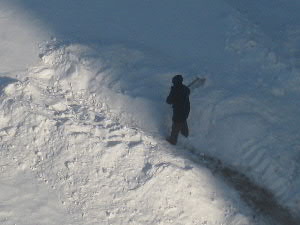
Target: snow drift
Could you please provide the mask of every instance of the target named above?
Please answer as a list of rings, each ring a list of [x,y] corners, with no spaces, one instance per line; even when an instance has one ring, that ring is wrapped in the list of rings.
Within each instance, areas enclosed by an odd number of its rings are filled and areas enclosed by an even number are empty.
[[[251,88],[241,89],[238,84],[230,85],[224,81],[224,88],[220,88],[221,79],[215,80],[213,76],[208,75],[209,81],[207,87],[194,91],[191,96],[192,108],[190,119],[191,135],[188,141],[182,140],[183,145],[192,146],[201,152],[218,157],[227,164],[239,169],[258,183],[272,191],[283,205],[290,207],[294,212],[298,213],[299,191],[300,180],[298,160],[299,158],[297,129],[299,124],[297,103],[293,100],[298,94],[298,89],[291,85],[289,81],[282,83],[280,79],[273,81],[272,89],[264,80],[257,83],[248,84]],[[46,52],[42,59],[49,68],[37,72],[36,76],[46,78],[63,90],[78,94],[85,93],[94,98],[110,111],[111,115],[123,124],[140,129],[147,134],[160,139],[167,135],[169,131],[171,111],[164,102],[169,89],[169,81],[175,72],[164,72],[167,66],[162,64],[154,69],[153,56],[147,56],[141,51],[120,46],[90,47],[78,45],[71,45],[60,47],[54,47]],[[285,68],[291,79],[296,79],[297,71],[288,71],[284,64],[279,65],[268,57],[273,53],[268,53],[265,58],[261,56],[263,62],[254,62],[267,66],[267,70],[272,68],[272,75],[281,74]],[[261,55],[266,49],[255,47],[256,54]],[[185,81],[193,80],[193,76],[185,75]],[[246,49],[246,56],[249,51],[255,51]]]
[[[1,110],[0,114],[1,128],[2,170],[9,174],[16,164],[20,170],[33,169],[42,180],[63,191],[62,201],[80,222],[85,217],[90,224],[100,218],[104,221],[119,222],[116,214],[127,218],[121,221],[140,220],[139,216],[149,213],[148,209],[157,210],[160,206],[151,207],[143,201],[136,203],[125,200],[134,198],[115,188],[110,191],[108,187],[117,186],[126,190],[139,190],[139,184],[148,184],[149,177],[155,177],[160,185],[167,185],[163,181],[171,170],[161,177],[152,175],[157,171],[165,171],[165,163],[155,156],[160,148],[173,152],[160,140],[169,133],[171,110],[164,102],[169,89],[170,81],[174,74],[182,73],[187,84],[195,75],[206,76],[208,80],[207,86],[194,91],[191,96],[192,111],[189,120],[192,136],[187,140],[180,140],[181,146],[197,148],[200,152],[219,158],[226,164],[235,168],[274,193],[280,202],[299,215],[300,208],[299,133],[299,53],[299,33],[297,4],[282,5],[283,1],[261,1],[246,9],[243,3],[233,0],[221,1],[192,1],[175,6],[172,1],[164,1],[150,7],[149,3],[133,0],[128,4],[121,1],[90,1],[93,7],[80,1],[49,1],[41,3],[37,0],[15,1],[22,9],[7,11],[11,7],[2,8],[0,25],[9,29],[1,32],[0,49],[13,49],[1,56],[1,75],[9,77],[1,80]],[[40,28],[44,25],[62,40],[73,40],[70,44],[55,42],[40,46],[41,62],[27,71],[22,70],[29,64],[36,62],[38,54],[38,44],[44,37]],[[218,206],[210,211],[219,219],[229,224],[244,224],[250,221],[243,216],[233,217],[234,209],[227,218],[222,210],[224,200],[220,200]],[[172,223],[174,218],[170,209],[168,216],[146,218],[141,223]],[[180,157],[176,158],[169,159],[179,161],[179,176],[185,176],[190,173]],[[108,196],[113,196],[115,191],[122,197],[115,196],[116,202],[108,198],[98,206],[102,191]],[[209,196],[205,189],[222,189],[217,184],[202,189],[200,195]],[[130,157],[132,147],[144,153]],[[281,15],[275,20],[281,22],[275,24],[272,18],[265,15]],[[171,207],[160,202],[163,206],[158,214]],[[125,179],[117,175],[126,170]],[[146,205],[140,211],[135,204]],[[187,217],[193,217],[195,212],[188,212]],[[26,14],[18,15],[22,10],[31,12]],[[101,192],[96,188],[103,181]],[[107,154],[104,149],[110,149],[113,154]],[[129,168],[136,163],[136,167],[132,172]],[[138,193],[134,191],[139,196],[145,195],[146,191]],[[171,22],[174,17],[178,18],[175,24]],[[121,6],[115,15],[116,6]],[[22,55],[15,49],[22,49]],[[105,175],[109,180],[102,180]],[[93,180],[98,174],[100,178]],[[152,146],[156,153],[151,152]],[[103,213],[99,216],[98,209]],[[182,223],[186,222],[183,215]],[[124,210],[129,205],[129,211]],[[195,207],[200,203],[193,203]]]
[[[15,178],[25,185],[30,175],[20,178],[20,174],[33,172],[41,186],[46,183],[54,197],[49,201],[40,200],[45,210],[39,211],[25,222],[19,217],[21,208],[14,210],[15,218],[9,213],[12,209],[5,203],[1,221],[5,224],[21,222],[26,225],[34,222],[41,224],[57,224],[61,223],[74,224],[135,224],[188,224],[192,223],[203,224],[228,224],[241,225],[261,222],[261,218],[253,219],[251,210],[242,203],[236,193],[221,181],[217,180],[210,171],[192,162],[186,150],[172,148],[158,136],[162,131],[153,128],[158,121],[151,113],[147,114],[156,98],[160,99],[160,93],[151,92],[132,82],[129,73],[124,77],[125,69],[147,61],[141,52],[113,47],[100,48],[96,51],[86,46],[72,44],[67,46],[55,45],[47,46],[40,64],[30,69],[23,81],[10,80],[2,90],[0,119],[3,127],[0,134],[1,140],[1,159],[0,163],[3,176]],[[45,220],[40,219],[46,209],[50,212]],[[69,213],[67,217],[61,218],[65,208]],[[26,190],[21,186],[19,192],[24,196]],[[144,76],[139,81],[142,85],[148,77]],[[152,85],[160,86],[153,77]],[[8,189],[8,193],[13,196],[13,191]],[[30,191],[26,196],[35,196]],[[145,114],[140,116],[140,108]],[[148,67],[141,66],[141,71]],[[35,202],[30,208],[34,210]],[[126,53],[120,57],[122,51]],[[25,200],[23,204],[29,205]],[[64,208],[56,206],[61,204]],[[135,99],[138,95],[140,100]]]
[[[270,52],[257,64],[263,64],[268,71],[272,67],[272,76],[277,76],[271,88],[265,78],[257,83],[250,83],[251,88],[241,89],[239,84],[230,85],[223,82],[225,88],[218,88],[222,78],[216,79],[212,76],[208,76],[209,82],[206,88],[197,90],[191,95],[192,109],[190,118],[191,130],[191,137],[187,144],[196,147],[200,151],[218,157],[229,165],[233,166],[273,192],[283,204],[298,212],[299,191],[299,167],[298,162],[299,156],[298,145],[299,135],[296,130],[299,126],[298,112],[299,108],[294,99],[299,93],[290,80],[297,79],[297,70],[289,71],[286,66],[269,58]],[[152,70],[157,63],[152,61],[152,57],[146,56],[140,51],[118,46],[91,49],[76,45],[71,45],[47,53],[44,57],[45,62],[55,62],[55,78],[62,86],[64,90],[70,89],[76,92],[88,90],[99,102],[103,102],[113,115],[123,123],[133,127],[137,127],[151,135],[164,137],[168,132],[167,128],[170,124],[170,109],[163,103],[169,90],[169,81],[175,72],[162,72],[158,69]],[[291,77],[286,82],[282,82],[280,78],[283,70]],[[265,49],[255,48],[256,54],[265,54]],[[185,81],[193,80],[193,76],[185,75]],[[246,50],[246,55],[254,49]]]

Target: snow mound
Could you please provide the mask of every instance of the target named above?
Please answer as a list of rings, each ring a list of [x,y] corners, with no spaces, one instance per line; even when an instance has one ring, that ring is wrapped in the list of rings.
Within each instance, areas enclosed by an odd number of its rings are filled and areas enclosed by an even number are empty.
[[[297,131],[300,123],[298,118],[299,112],[294,100],[299,90],[291,88],[289,91],[289,83],[282,84],[278,91],[270,90],[268,86],[264,86],[265,82],[249,85],[258,88],[254,91],[246,89],[226,89],[222,90],[218,87],[222,80],[214,81],[212,76],[206,89],[194,91],[191,96],[192,110],[190,118],[191,124],[191,136],[188,142],[200,151],[218,157],[227,164],[233,166],[250,177],[257,183],[272,191],[282,204],[292,209],[295,213],[299,212],[300,189],[299,142],[299,135]],[[34,73],[37,78],[45,78],[56,87],[67,92],[72,97],[75,93],[79,96],[87,92],[109,112],[111,116],[127,126],[136,128],[154,136],[166,136],[170,125],[171,112],[164,102],[169,90],[168,86],[173,73],[166,69],[167,65],[162,62],[158,65],[155,56],[148,56],[136,49],[129,49],[123,46],[90,47],[74,44],[66,46],[53,48],[43,56],[44,68],[40,68]],[[268,54],[262,63],[277,72],[278,62],[270,61]],[[255,51],[260,55],[266,50],[257,46]],[[191,76],[185,76],[186,84],[194,78]],[[297,72],[291,72],[289,80],[297,76]],[[247,50],[243,49],[245,57],[249,57]],[[65,109],[61,104],[54,107]],[[280,84],[277,80],[273,86]],[[223,85],[228,86],[226,80]],[[253,55],[253,49],[249,50]]]
[[[1,170],[14,179],[25,173],[29,173],[38,178],[39,182],[47,185],[56,196],[52,204],[65,207],[72,219],[70,223],[67,219],[62,223],[77,224],[175,224],[224,224],[242,225],[254,223],[250,210],[240,202],[239,196],[223,183],[215,178],[210,171],[190,161],[185,152],[179,149],[175,152],[167,143],[152,135],[158,132],[152,125],[160,122],[151,114],[160,115],[153,108],[161,103],[152,104],[164,94],[159,91],[152,92],[144,91],[148,88],[153,87],[155,79],[148,77],[144,74],[126,72],[123,68],[133,66],[123,61],[132,53],[138,60],[141,56],[138,52],[125,50],[124,56],[117,60],[111,60],[110,48],[98,55],[97,51],[81,45],[70,45],[54,48],[46,52],[40,65],[30,69],[28,75],[24,80],[11,83],[4,87],[1,102],[0,120],[2,125],[0,136],[1,140]],[[6,223],[12,221],[12,214],[6,213]],[[58,216],[59,212],[52,214],[50,209],[49,218]],[[37,224],[49,224],[47,220],[40,220]],[[4,202],[3,208],[9,210],[9,206]],[[141,78],[132,83],[136,75]],[[140,126],[130,127],[125,124],[133,126],[132,122]],[[147,95],[152,96],[151,100],[147,100]],[[142,114],[151,109],[150,113]],[[33,218],[34,222],[40,218]],[[120,51],[115,55],[120,56]],[[172,75],[166,75],[167,79]]]

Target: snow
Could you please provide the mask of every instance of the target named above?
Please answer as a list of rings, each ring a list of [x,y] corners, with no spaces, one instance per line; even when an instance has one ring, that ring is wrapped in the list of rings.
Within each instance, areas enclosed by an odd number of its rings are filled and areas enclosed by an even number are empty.
[[[170,1],[155,2],[131,0],[126,2],[122,1],[60,1],[14,0],[0,2],[0,75],[1,108],[0,113],[1,167],[0,186],[1,212],[0,221],[6,224],[226,224],[238,225],[255,224],[267,224],[265,220],[250,209],[235,191],[207,169],[191,160],[188,148],[213,156],[251,178],[254,182],[270,190],[281,204],[298,216],[300,208],[299,145],[299,104],[297,100],[299,93],[299,28],[298,3],[266,0],[250,5],[245,1],[190,1],[181,4]],[[191,99],[192,110],[189,120],[191,135],[187,140],[180,138],[178,147],[169,146],[163,139],[169,134],[171,122],[171,110],[164,102],[169,90],[171,77],[178,73],[182,73],[187,84],[197,75],[207,77],[206,86],[192,91]],[[31,216],[24,220],[24,214]]]
[[[194,163],[188,159],[185,152],[179,149],[175,151],[165,141],[154,138],[139,130],[122,125],[117,120],[107,117],[107,109],[94,97],[88,93],[80,93],[56,86],[48,87],[49,80],[37,78],[38,74],[43,74],[43,69],[49,72],[48,64],[42,64],[39,69],[35,68],[30,73],[30,78],[23,82],[15,82],[8,85],[4,90],[1,119],[4,126],[1,136],[1,163],[7,163],[2,168],[13,181],[26,185],[26,180],[30,178],[36,181],[44,188],[52,188],[41,193],[41,198],[36,192],[25,195],[25,206],[33,218],[27,218],[30,223],[47,224],[49,220],[54,224],[62,224],[54,218],[61,218],[60,214],[67,210],[67,217],[63,217],[71,224],[182,224],[219,224],[223,223],[244,224],[252,224],[251,211],[239,200],[239,196],[223,182],[215,178],[209,170]],[[22,220],[23,213],[18,212],[23,208],[16,207],[12,211],[21,225],[27,222]],[[19,206],[19,202],[4,201],[3,206],[8,212],[11,204]],[[5,213],[3,219],[8,224],[13,221],[11,214]],[[44,203],[48,213],[35,211],[35,207],[40,208]],[[59,195],[48,202],[42,199],[50,197],[53,192]],[[42,203],[28,200],[32,195]],[[23,173],[32,175],[20,178]],[[8,188],[15,184],[7,182]],[[64,65],[65,70],[70,71],[68,67]],[[81,49],[80,45],[72,48]],[[53,66],[63,65],[59,62]],[[46,216],[47,220],[39,219]],[[15,175],[15,170],[20,171]]]
[[[12,1],[1,1],[0,14],[0,74],[13,73],[18,73],[26,68],[31,65],[38,62],[39,48],[38,43],[48,38],[47,31],[41,28],[41,25],[38,20],[34,19],[29,13],[21,9],[18,5],[12,4]]]
[[[13,173],[7,173],[1,169],[1,180],[0,184],[1,192],[0,196],[1,204],[1,209],[0,218],[1,224],[24,224],[28,225],[35,224],[51,224],[51,225],[72,223],[70,219],[66,218],[67,212],[64,208],[55,192],[42,182],[37,181],[35,176],[33,174],[26,172],[25,173],[18,170]]]

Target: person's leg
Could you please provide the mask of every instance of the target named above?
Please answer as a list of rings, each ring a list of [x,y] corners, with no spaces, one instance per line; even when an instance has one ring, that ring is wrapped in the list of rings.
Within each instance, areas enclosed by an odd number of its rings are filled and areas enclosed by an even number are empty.
[[[177,143],[178,136],[182,126],[181,123],[177,122],[173,122],[172,127],[171,135],[170,138],[167,139],[171,144],[176,145]]]
[[[186,137],[190,136],[189,135],[189,131],[187,121],[186,121],[182,123],[181,130],[181,134]]]

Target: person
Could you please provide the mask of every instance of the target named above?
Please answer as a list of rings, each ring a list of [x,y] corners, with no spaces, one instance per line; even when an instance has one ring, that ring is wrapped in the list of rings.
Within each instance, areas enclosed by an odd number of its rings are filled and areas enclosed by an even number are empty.
[[[175,145],[177,144],[177,141],[179,133],[188,138],[189,132],[187,121],[190,111],[190,100],[189,102],[190,89],[186,86],[183,83],[183,79],[182,75],[175,75],[172,79],[173,86],[172,86],[169,94],[166,100],[167,103],[172,105],[173,108],[172,125],[171,135],[166,139],[170,144]]]

